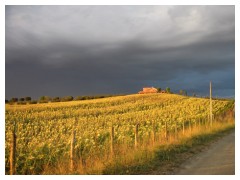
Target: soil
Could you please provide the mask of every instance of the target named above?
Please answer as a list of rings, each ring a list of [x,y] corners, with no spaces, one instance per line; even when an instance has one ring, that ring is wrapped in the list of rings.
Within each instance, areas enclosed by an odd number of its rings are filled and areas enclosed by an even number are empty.
[[[235,173],[235,132],[231,132],[231,133],[223,137],[217,141],[211,144],[208,148],[197,154],[193,156],[178,167],[166,174],[181,175],[234,175]]]

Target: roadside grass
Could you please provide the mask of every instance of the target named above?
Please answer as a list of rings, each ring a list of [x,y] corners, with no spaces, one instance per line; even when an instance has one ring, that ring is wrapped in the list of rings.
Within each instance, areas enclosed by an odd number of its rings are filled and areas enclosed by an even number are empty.
[[[81,159],[77,160],[78,164],[75,164],[76,169],[74,172],[70,171],[68,167],[69,163],[68,160],[59,161],[55,167],[46,165],[42,173],[40,174],[66,174],[85,175],[89,174],[118,175],[145,175],[152,174],[161,175],[172,174],[173,170],[180,166],[185,160],[191,157],[195,154],[200,152],[207,148],[212,142],[216,141],[220,138],[234,130],[235,126],[233,121],[228,121],[224,123],[222,122],[215,122],[212,128],[204,125],[198,126],[199,127],[186,128],[184,134],[182,134],[182,131],[179,131],[177,137],[174,135],[170,135],[168,139],[160,138],[154,143],[149,143],[148,145],[140,146],[137,148],[133,148],[130,150],[124,146],[115,147],[118,149],[119,153],[110,158],[109,156],[105,155],[98,159],[95,157],[90,157],[83,163]]]
[[[179,138],[170,138],[170,140],[165,142],[159,142],[153,146],[143,147],[128,153],[123,156],[117,157],[113,159],[106,165],[104,170],[103,170],[102,174],[116,174],[120,175],[135,174],[139,175],[150,174],[161,174],[159,175],[169,174],[183,162],[187,159],[191,157],[195,154],[205,149],[213,142],[217,140],[235,129],[234,122],[221,123],[215,122],[212,128],[204,126],[196,128],[187,129],[184,135],[179,136]]]

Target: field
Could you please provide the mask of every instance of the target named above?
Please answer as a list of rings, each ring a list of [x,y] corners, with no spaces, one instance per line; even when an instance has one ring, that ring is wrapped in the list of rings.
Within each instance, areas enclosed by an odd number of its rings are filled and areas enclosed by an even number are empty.
[[[210,127],[209,118],[209,99],[188,97],[171,94],[149,94],[145,95],[131,95],[92,100],[26,105],[6,105],[5,130],[6,128],[5,145],[5,167],[6,174],[9,174],[10,168],[10,151],[12,132],[15,131],[16,135],[16,174],[101,174],[105,167],[114,160],[125,157],[131,152],[134,153],[148,147],[153,147],[162,143],[178,139],[182,135],[188,132],[192,132],[194,128]],[[218,117],[233,107],[235,101],[221,100],[213,100],[213,121],[216,122]]]

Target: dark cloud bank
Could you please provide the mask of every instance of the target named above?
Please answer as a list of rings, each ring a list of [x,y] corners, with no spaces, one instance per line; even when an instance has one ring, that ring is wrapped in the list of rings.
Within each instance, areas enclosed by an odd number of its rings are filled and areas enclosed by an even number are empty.
[[[194,92],[200,95],[208,95],[209,81],[213,81],[213,92],[215,96],[228,97],[235,97],[235,6],[6,6],[6,98],[30,96],[37,98],[43,95],[53,96],[102,94],[135,93],[144,86],[168,87],[177,92],[181,89],[187,90],[189,94]]]

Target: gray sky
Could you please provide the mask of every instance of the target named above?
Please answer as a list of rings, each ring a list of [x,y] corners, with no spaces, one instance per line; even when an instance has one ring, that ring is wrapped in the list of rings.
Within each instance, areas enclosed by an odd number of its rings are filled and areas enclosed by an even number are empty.
[[[36,99],[44,95],[53,96],[106,94],[127,93],[135,93],[145,86],[151,86],[164,88],[169,87],[177,93],[181,89],[187,90],[190,96],[194,92],[199,95],[208,95],[209,81],[213,81],[213,95],[225,97],[235,97],[235,6],[229,6],[6,6],[6,74],[5,78],[6,92],[6,98],[31,96]]]

